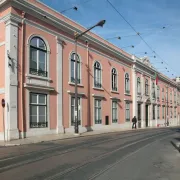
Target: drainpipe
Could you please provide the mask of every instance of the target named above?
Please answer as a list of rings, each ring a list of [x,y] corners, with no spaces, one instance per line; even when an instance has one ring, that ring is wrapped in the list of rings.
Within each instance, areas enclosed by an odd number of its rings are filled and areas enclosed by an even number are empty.
[[[26,14],[23,10],[22,15],[22,19],[23,17],[22,21],[21,38],[21,65],[20,63],[21,71],[21,84],[20,88],[21,96],[21,121],[22,119],[21,127],[22,129],[21,138],[24,138],[24,90],[23,86],[24,82],[24,43],[25,37],[24,39],[25,31],[25,14]]]

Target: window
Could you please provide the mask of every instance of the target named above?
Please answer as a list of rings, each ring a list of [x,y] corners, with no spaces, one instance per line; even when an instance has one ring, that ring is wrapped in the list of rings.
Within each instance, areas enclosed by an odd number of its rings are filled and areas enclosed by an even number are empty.
[[[30,74],[40,76],[47,77],[47,49],[46,45],[42,39],[38,37],[33,37],[30,42],[30,70]]]
[[[94,87],[101,88],[101,67],[99,62],[95,62],[94,67]]]
[[[138,77],[137,80],[137,93],[140,94],[141,94],[141,84],[140,77]]]
[[[130,121],[130,103],[128,102],[126,102],[125,107],[125,112],[126,110],[125,115],[126,121]]]
[[[162,100],[164,100],[164,88],[162,88]]]
[[[43,94],[30,93],[30,128],[44,128],[48,126],[47,117],[47,95]]]
[[[146,78],[145,83],[145,95],[148,95],[148,80]]]
[[[174,102],[176,105],[176,92],[174,92]]]
[[[159,114],[160,114],[159,110],[159,106],[157,106],[157,118],[159,119],[160,118]]]
[[[101,124],[102,123],[101,110],[101,100],[97,99],[95,99],[94,104],[95,102],[94,106],[95,110],[94,109],[94,114],[95,124]]]
[[[117,107],[117,101],[112,101],[112,123],[117,123],[118,118]]]
[[[170,111],[170,116],[172,119],[172,106],[170,109],[171,113]]]
[[[166,107],[162,106],[162,119],[164,119],[164,118],[165,110],[164,112],[165,109],[164,108]]]
[[[130,85],[129,74],[127,72],[125,75],[125,93],[128,93],[129,95],[130,91]]]
[[[113,68],[112,71],[112,76],[111,74],[112,78],[112,89],[113,91],[117,91],[117,72],[115,68]]]
[[[71,126],[74,126],[75,124],[75,97],[71,96]],[[81,125],[81,108],[78,108],[78,125]],[[78,96],[78,106],[82,105],[80,103],[80,99]]]
[[[80,83],[80,62],[78,54],[75,58],[75,53],[74,52],[71,56],[71,82],[74,83],[75,83],[75,59],[76,57],[77,59],[77,83],[81,84]]]
[[[168,90],[166,88],[166,101],[168,101]]]
[[[137,112],[138,116],[138,120],[141,120],[141,104],[138,104],[138,114]]]
[[[155,105],[153,105],[153,120],[155,120]]]
[[[176,108],[174,108],[174,118],[176,118]]]
[[[172,102],[172,92],[170,92],[170,102]]]
[[[152,86],[152,98],[155,98],[155,83],[153,81]]]
[[[160,89],[158,85],[157,87],[157,99],[159,100],[160,93]]]

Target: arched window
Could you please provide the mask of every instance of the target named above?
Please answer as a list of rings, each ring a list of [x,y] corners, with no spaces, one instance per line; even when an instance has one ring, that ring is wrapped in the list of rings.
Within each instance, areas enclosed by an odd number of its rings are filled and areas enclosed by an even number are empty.
[[[148,79],[146,79],[145,82],[145,95],[148,95]]]
[[[164,100],[164,88],[162,88],[162,100]]]
[[[157,87],[157,99],[159,99],[160,93],[160,89],[158,85]]]
[[[99,62],[95,62],[94,67],[94,87],[101,88],[101,66]]]
[[[75,53],[72,53],[71,56],[71,82],[74,83],[75,83],[75,67],[76,69],[75,64]],[[77,57],[77,72],[78,70],[77,75],[77,83],[81,84],[80,83],[80,62],[78,54],[76,57]]]
[[[115,68],[113,68],[112,71],[111,75],[112,79],[112,89],[113,91],[117,91],[117,72]]]
[[[170,102],[172,102],[172,90],[170,93]]]
[[[137,93],[140,94],[141,92],[141,84],[140,77],[138,77],[137,80]]]
[[[47,47],[44,41],[39,37],[33,37],[30,41],[30,74],[46,77],[47,77]]]
[[[125,75],[125,92],[129,94],[130,92],[130,83],[129,74],[127,72]]]
[[[153,81],[152,86],[152,97],[155,98],[155,83]]]

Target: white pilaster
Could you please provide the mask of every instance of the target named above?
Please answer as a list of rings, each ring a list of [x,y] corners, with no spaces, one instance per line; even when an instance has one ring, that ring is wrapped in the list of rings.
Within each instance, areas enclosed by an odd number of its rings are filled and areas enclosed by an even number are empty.
[[[63,87],[62,81],[63,73],[62,73],[63,57],[63,44],[62,40],[57,37],[57,133],[64,133],[63,120],[63,115],[62,115],[63,113],[62,109],[63,105],[62,98],[62,85]]]
[[[141,105],[141,127],[145,127],[145,106],[144,102],[145,90],[145,83],[143,74],[141,74],[141,95],[143,103]]]
[[[9,19],[5,21],[6,27],[6,39],[5,58],[6,56],[5,63],[5,99],[6,103],[5,110],[5,138],[6,140],[17,139],[19,138],[18,121],[17,106],[18,80],[17,72],[18,60],[18,23],[14,21],[9,18]]]
[[[133,88],[132,86],[133,92],[133,117],[136,116],[137,116],[137,81],[135,69],[135,65],[134,64],[132,71],[132,79],[133,83],[132,81]]]

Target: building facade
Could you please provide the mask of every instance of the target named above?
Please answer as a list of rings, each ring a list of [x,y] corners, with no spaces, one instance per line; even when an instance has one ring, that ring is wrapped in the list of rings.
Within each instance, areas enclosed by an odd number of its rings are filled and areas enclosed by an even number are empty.
[[[36,0],[0,0],[0,56],[0,100],[5,106],[0,106],[0,139],[8,140],[40,135],[47,134],[70,133],[74,133],[75,107],[75,59],[74,32],[84,32],[86,29],[73,21]],[[147,127],[157,127],[164,126],[168,121],[170,125],[176,126],[180,123],[179,116],[180,111],[179,90],[179,86],[177,82],[161,74],[154,69],[147,58],[140,59],[129,54],[93,33],[89,32],[82,37],[78,42],[77,52],[78,66],[78,112],[79,116],[78,123],[80,132],[102,129],[114,128],[127,129],[131,128],[131,118],[136,115],[138,119],[138,128]],[[158,74],[159,79],[158,83],[155,82],[155,74]]]

